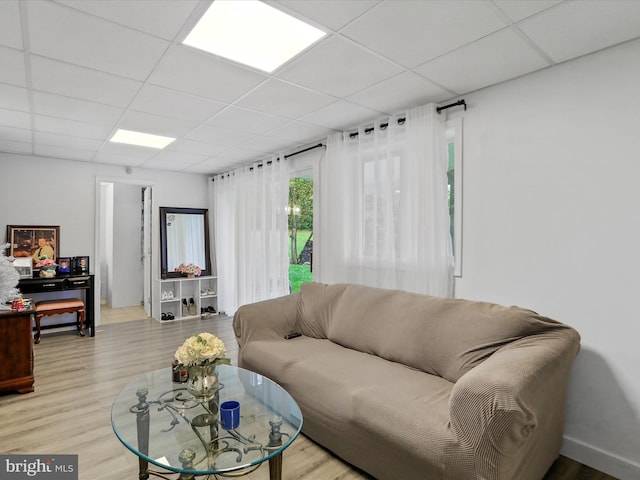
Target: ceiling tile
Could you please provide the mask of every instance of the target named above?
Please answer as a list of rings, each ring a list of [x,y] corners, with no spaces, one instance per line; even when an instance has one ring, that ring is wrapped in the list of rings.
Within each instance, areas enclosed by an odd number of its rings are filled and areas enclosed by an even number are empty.
[[[79,122],[71,120],[39,115],[35,115],[35,129],[39,131],[81,137],[86,137],[92,139],[104,139],[109,135],[111,128],[106,126],[102,126],[88,123]]]
[[[143,80],[147,78],[157,62],[169,46],[168,42],[52,2],[32,0],[26,3],[29,13],[29,33],[31,49],[34,53],[134,79]]]
[[[166,162],[187,163],[191,164],[198,163],[209,158],[210,155],[203,154],[199,154],[175,151],[165,149],[159,152],[148,162]]]
[[[25,59],[24,52],[6,47],[0,46],[0,83],[6,83],[22,87],[26,87]]]
[[[335,101],[334,97],[317,92],[284,82],[275,79],[271,79],[254,90],[237,102],[239,105],[254,109],[259,111],[292,119],[295,119],[299,117],[312,112]]]
[[[230,170],[233,166],[233,162],[225,159],[214,157],[202,162],[198,165],[202,167],[208,167],[208,172],[212,174],[226,172]]]
[[[419,75],[412,72],[406,72],[386,80],[353,95],[347,98],[347,100],[371,109],[388,114],[395,114],[404,111],[407,107],[424,104],[431,102],[438,102],[453,97],[455,93],[439,87]]]
[[[379,0],[338,1],[332,0],[278,0],[278,3],[292,10],[301,14],[311,20],[320,24],[328,27],[333,30],[337,30],[358,17],[378,3]]]
[[[214,172],[213,171],[212,167],[208,165],[203,163],[199,163],[191,166],[184,169],[184,172],[192,173],[197,174],[211,174]]]
[[[13,153],[17,153],[32,154],[32,147],[31,143],[19,142],[4,139],[0,136],[0,151],[5,152]]]
[[[562,2],[564,0],[520,0],[516,1],[510,0],[493,0],[493,3],[497,5],[507,16],[511,21],[516,22],[533,15]]]
[[[244,148],[230,148],[216,155],[219,158],[230,160],[240,163],[244,164],[261,159],[265,159],[265,156],[269,156],[271,152],[258,151],[250,149]]]
[[[204,124],[198,127],[185,136],[186,139],[200,141],[217,145],[229,147],[243,143],[254,137],[254,135],[247,133],[234,131],[215,127]]]
[[[335,130],[303,122],[292,122],[271,132],[270,135],[275,139],[281,139],[302,144],[327,136],[335,132]]]
[[[282,152],[303,144],[293,143],[291,139],[277,138],[270,134],[269,136],[258,137],[244,144],[248,148],[263,152],[271,152],[275,153]],[[283,135],[286,135],[286,131]]]
[[[20,12],[18,0],[4,0],[0,2],[0,44],[23,50],[23,47]]]
[[[155,158],[143,162],[139,167],[144,168],[159,170],[180,171],[184,169],[197,163],[190,161],[183,161],[178,158],[172,160],[166,159],[162,160]]]
[[[176,138],[181,137],[197,126],[196,122],[135,111],[129,110],[122,118],[118,124],[118,128]]]
[[[76,148],[69,148],[57,146],[34,144],[34,154],[37,155],[74,160],[91,161],[96,151],[89,151]]]
[[[544,67],[549,66],[520,36],[508,28],[431,61],[414,69],[418,73],[460,94],[469,92],[525,74]],[[467,73],[474,72],[472,76]]]
[[[32,141],[32,134],[30,129],[24,129],[16,128],[9,126],[0,126],[0,138],[7,140],[27,143]]]
[[[176,118],[194,121],[199,123],[206,120],[226,106],[226,104],[218,102],[201,97],[153,85],[145,85],[141,90],[131,105],[132,109],[145,112]]]
[[[303,118],[304,121],[310,123],[332,129],[339,130],[345,130],[357,126],[362,123],[381,117],[381,113],[366,108],[347,101],[341,100],[332,104],[322,108]]]
[[[180,31],[183,25],[189,18],[198,4],[198,0],[165,0],[152,2],[148,0],[56,0],[58,2],[131,28],[172,41]]]
[[[92,151],[94,152],[98,150],[102,144],[103,140],[84,138],[36,131],[34,133],[35,139],[35,143],[42,145],[55,146],[69,148],[76,148],[82,150]]]
[[[27,89],[10,85],[0,83],[0,108],[4,108],[14,110],[18,110],[27,112],[30,110]]]
[[[396,1],[382,2],[343,29],[341,33],[375,51],[407,67],[415,66],[505,27],[505,24],[487,2],[468,0],[448,1]]]
[[[0,108],[0,125],[11,126],[18,128],[27,129],[31,128],[31,117],[29,113],[25,112]]]
[[[124,109],[112,106],[42,92],[34,92],[33,97],[35,113],[53,117],[58,116],[68,119],[84,122],[92,123],[100,125],[113,126],[123,113]]]
[[[279,74],[280,78],[339,97],[347,96],[403,71],[401,67],[378,56],[368,51],[348,40],[338,37],[332,37],[313,47]]]
[[[560,62],[605,48],[620,42],[640,37],[640,1],[614,1],[600,2],[579,0],[571,2],[566,2],[520,23],[519,27],[545,52],[556,62]]]
[[[142,165],[146,160],[145,158],[141,157],[127,156],[126,154],[118,153],[112,153],[98,151],[93,158],[93,162],[98,163],[117,165],[123,165],[135,167]]]
[[[150,83],[224,102],[232,102],[267,78],[263,75],[234,65],[210,55],[185,46],[174,45],[160,63],[149,79]]]
[[[240,131],[244,131],[255,134],[261,134],[289,122],[289,120],[284,118],[266,114],[252,110],[231,106],[222,111],[206,122],[208,125]]]
[[[103,144],[98,153],[111,154],[118,154],[127,157],[146,159],[150,159],[159,153],[159,149],[152,148],[107,141]]]
[[[34,89],[76,98],[122,107],[127,107],[143,84],[140,82],[77,66],[37,56],[31,56],[32,83]]]
[[[178,139],[165,148],[170,151],[174,151],[198,154],[209,156],[214,154],[228,147],[220,145],[183,139]]]

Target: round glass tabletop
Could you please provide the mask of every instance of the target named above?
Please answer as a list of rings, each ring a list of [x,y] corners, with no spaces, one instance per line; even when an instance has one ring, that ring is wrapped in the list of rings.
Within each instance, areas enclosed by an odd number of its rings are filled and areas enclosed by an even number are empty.
[[[199,402],[186,390],[186,384],[173,382],[173,373],[170,367],[145,374],[126,385],[114,400],[111,415],[113,430],[122,443],[142,459],[141,472],[150,463],[171,471],[196,475],[231,472],[251,468],[279,456],[296,438],[302,428],[302,415],[295,401],[281,386],[261,375],[241,368],[220,364],[216,368],[220,384],[214,397],[209,401]],[[240,423],[235,429],[224,429],[220,423],[218,406],[227,401],[237,401],[240,405]]]

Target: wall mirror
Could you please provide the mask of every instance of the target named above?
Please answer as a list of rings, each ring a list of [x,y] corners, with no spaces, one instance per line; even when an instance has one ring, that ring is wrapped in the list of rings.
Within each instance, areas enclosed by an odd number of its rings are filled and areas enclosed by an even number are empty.
[[[210,275],[211,270],[209,240],[208,209],[160,207],[160,215],[161,265],[161,279],[180,277],[184,275],[174,270],[180,265],[191,263],[198,265],[201,269],[203,276]]]

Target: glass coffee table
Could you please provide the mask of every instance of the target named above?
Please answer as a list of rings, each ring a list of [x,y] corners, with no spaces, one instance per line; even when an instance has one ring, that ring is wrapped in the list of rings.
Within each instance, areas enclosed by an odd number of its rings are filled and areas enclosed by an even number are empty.
[[[211,401],[200,402],[187,392],[185,383],[174,382],[171,367],[147,373],[127,384],[117,396],[112,407],[112,426],[117,437],[131,451],[139,457],[139,479],[147,479],[152,474],[163,476],[174,471],[180,480],[189,480],[201,475],[239,476],[249,473],[268,460],[271,480],[282,480],[282,453],[296,438],[302,427],[302,415],[295,401],[281,386],[261,375],[238,367],[219,365],[216,369],[221,384]],[[218,420],[218,405],[228,400],[237,400],[240,404],[240,424],[234,430],[223,430]],[[149,470],[149,464],[161,467],[162,471]]]

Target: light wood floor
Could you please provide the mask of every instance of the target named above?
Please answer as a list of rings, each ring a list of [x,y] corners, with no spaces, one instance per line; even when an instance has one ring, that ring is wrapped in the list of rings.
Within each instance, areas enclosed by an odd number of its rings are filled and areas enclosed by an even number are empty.
[[[146,314],[142,305],[127,307],[114,308],[102,303],[100,311],[100,324],[103,325],[123,322],[145,318]]]
[[[217,334],[224,342],[235,365],[237,356],[237,347],[228,316],[205,320],[199,319],[162,323],[149,318],[103,324],[98,328],[96,337],[79,337],[72,331],[44,334],[40,345],[34,345],[35,363],[35,392],[27,394],[0,394],[0,452],[30,454],[79,454],[79,480],[137,479],[137,458],[117,440],[110,425],[110,407],[115,397],[125,384],[145,372],[169,366],[175,349],[190,335],[204,331]],[[329,480],[372,479],[365,474],[343,462],[302,435],[284,453],[283,480]],[[562,457],[552,467],[544,480],[616,480],[610,477]],[[264,466],[244,478],[251,480],[268,480],[268,468]]]

